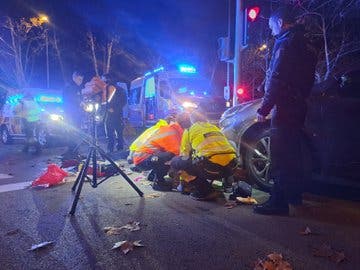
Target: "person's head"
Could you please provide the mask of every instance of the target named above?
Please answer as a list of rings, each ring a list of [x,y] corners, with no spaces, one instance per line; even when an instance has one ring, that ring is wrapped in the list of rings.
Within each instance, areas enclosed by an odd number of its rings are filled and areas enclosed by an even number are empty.
[[[296,20],[294,13],[292,8],[288,7],[283,7],[278,9],[273,12],[272,13],[269,20],[269,27],[271,30],[273,36],[275,36],[279,35],[282,31],[287,29],[291,27],[295,24]]]
[[[190,115],[190,120],[192,124],[196,123],[197,122],[207,122],[208,120],[206,116],[205,111],[204,113],[201,109],[197,109],[193,111]]]
[[[184,129],[189,128],[191,126],[190,117],[189,113],[185,112],[181,112],[176,115],[175,121]]]
[[[82,73],[78,71],[74,71],[72,75],[72,79],[79,87],[83,82],[84,77]]]

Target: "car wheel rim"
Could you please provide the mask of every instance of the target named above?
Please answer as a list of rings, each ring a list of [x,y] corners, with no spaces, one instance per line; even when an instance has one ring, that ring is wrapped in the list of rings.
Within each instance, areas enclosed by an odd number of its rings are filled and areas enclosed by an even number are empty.
[[[270,154],[270,137],[264,137],[258,141],[253,148],[251,152],[250,163],[251,169],[258,180],[266,184],[267,185],[272,185],[273,181],[270,176],[270,167],[271,163]]]
[[[38,143],[42,146],[46,145],[46,132],[45,130],[41,130],[38,135]]]

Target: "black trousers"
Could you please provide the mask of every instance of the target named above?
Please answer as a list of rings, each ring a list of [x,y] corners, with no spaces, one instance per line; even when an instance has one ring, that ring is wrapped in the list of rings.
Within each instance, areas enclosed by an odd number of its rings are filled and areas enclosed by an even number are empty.
[[[105,122],[106,134],[108,142],[107,145],[107,150],[110,152],[114,152],[115,142],[116,140],[116,148],[119,152],[119,150],[123,150],[124,146],[124,142],[123,135],[124,125],[121,117],[116,117],[111,115],[105,118]]]
[[[296,205],[301,204],[302,200],[301,196],[305,186],[304,178],[305,172],[304,158],[312,158],[310,157],[304,157],[304,136],[303,129],[299,127],[274,127],[271,129],[270,142],[272,167],[271,168],[271,174],[274,179],[274,184],[270,193],[272,202],[278,205],[292,204]]]
[[[164,181],[164,177],[168,172],[170,168],[170,165],[164,164],[171,160],[174,156],[174,154],[169,152],[160,152],[152,155],[137,165],[137,167],[141,170],[153,170],[156,176],[154,181]]]
[[[30,122],[25,119],[22,119],[24,129],[25,137],[26,135],[25,144],[24,146],[26,151],[30,146],[34,146],[38,151],[40,149],[40,145],[38,142],[36,137],[34,137],[34,135],[37,136],[38,132],[38,122]]]
[[[237,166],[236,159],[232,160],[227,166],[223,166],[213,163],[206,158],[201,159],[197,160],[185,159],[181,157],[174,157],[171,162],[171,168],[177,171],[184,170],[189,174],[197,178],[190,182],[193,184],[195,188],[199,193],[206,194],[212,191],[212,187],[208,180],[216,180],[227,177],[232,176]]]

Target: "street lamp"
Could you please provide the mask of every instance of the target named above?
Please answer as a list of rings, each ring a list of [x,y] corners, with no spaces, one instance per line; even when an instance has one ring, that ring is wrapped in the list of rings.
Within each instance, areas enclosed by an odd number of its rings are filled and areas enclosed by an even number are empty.
[[[48,34],[48,30],[49,29],[45,28],[45,33],[46,57],[46,66],[47,84],[47,88],[49,88],[49,49]],[[49,17],[45,14],[42,13],[38,14],[37,20],[40,25],[47,23],[50,23]]]

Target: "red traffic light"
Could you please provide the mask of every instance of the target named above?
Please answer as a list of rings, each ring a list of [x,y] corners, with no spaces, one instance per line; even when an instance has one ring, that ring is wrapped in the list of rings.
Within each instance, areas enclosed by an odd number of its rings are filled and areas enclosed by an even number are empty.
[[[248,19],[253,22],[254,21],[256,20],[260,12],[260,8],[258,6],[254,6],[254,7],[249,8],[247,12]]]
[[[245,91],[244,92],[244,88],[241,87],[237,89],[237,95],[241,96],[242,95],[243,95]]]

